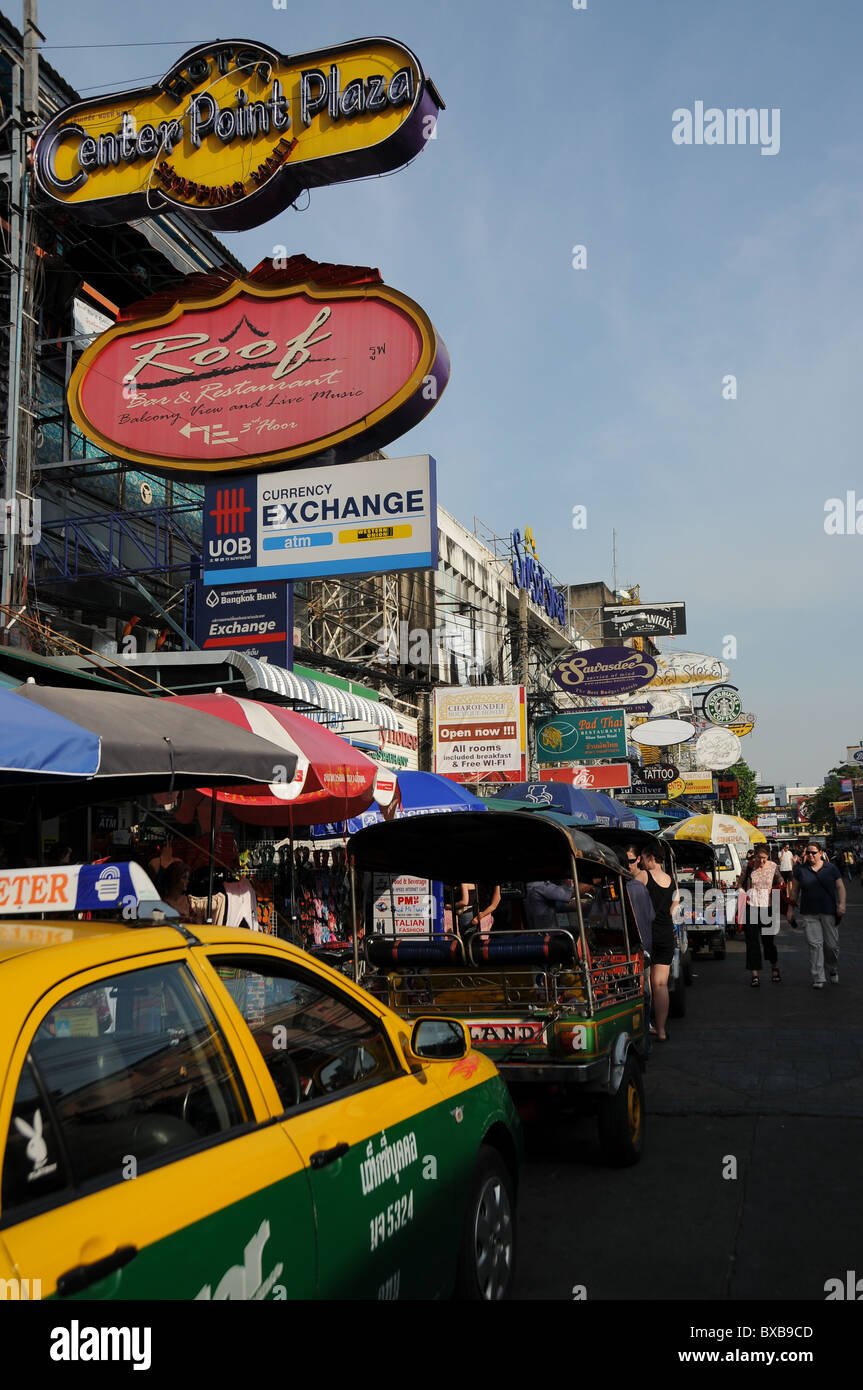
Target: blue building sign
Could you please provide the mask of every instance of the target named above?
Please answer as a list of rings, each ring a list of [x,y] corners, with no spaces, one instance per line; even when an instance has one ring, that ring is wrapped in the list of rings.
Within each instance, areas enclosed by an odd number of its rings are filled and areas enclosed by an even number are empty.
[[[244,584],[212,585],[196,584],[196,614],[195,641],[200,649],[209,650],[220,648],[238,650],[251,657],[268,660],[271,664],[290,668],[292,664],[293,586],[285,580],[275,580],[267,583],[253,581]]]
[[[512,573],[514,582],[519,589],[526,589],[531,600],[544,609],[548,617],[566,627],[566,611],[564,594],[555,588],[539,561],[531,528],[527,526],[523,534],[518,528],[512,531],[513,560]]]

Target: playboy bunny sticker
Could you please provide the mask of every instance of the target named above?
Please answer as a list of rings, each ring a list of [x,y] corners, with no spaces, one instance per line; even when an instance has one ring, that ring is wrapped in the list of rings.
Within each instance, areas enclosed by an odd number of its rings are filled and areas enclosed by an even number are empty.
[[[19,1133],[27,1138],[26,1155],[34,1166],[27,1176],[28,1182],[55,1172],[58,1164],[47,1164],[48,1151],[46,1142],[43,1136],[43,1127],[41,1113],[37,1108],[29,1125],[21,1117],[15,1117],[14,1123]]]

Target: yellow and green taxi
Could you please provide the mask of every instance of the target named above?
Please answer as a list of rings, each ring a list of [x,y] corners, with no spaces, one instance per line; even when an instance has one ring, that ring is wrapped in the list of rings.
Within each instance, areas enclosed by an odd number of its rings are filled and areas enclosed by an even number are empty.
[[[0,876],[0,924],[0,1284],[6,1296],[69,1299],[216,1299],[504,1297],[513,1278],[515,1197],[521,1146],[519,1121],[493,1063],[472,1049],[463,1024],[437,1017],[406,1024],[362,989],[279,939],[241,929],[185,926],[164,906],[143,872],[128,864],[3,871]]]

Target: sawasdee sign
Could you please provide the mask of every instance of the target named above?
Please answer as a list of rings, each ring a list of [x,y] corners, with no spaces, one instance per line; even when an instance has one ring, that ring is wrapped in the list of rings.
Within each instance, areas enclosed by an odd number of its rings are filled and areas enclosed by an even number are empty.
[[[656,672],[656,660],[645,653],[623,647],[605,647],[571,652],[551,670],[551,677],[560,688],[586,697],[615,696],[638,689],[651,681]]]
[[[100,337],[82,355],[71,378],[68,395],[71,414],[84,434],[107,452],[162,472],[196,476],[265,469],[314,457],[320,463],[335,463],[381,447],[417,424],[434,405],[449,379],[449,357],[425,312],[408,297],[383,285],[377,271],[359,267],[330,267],[297,256],[281,271],[264,261],[247,279],[235,280],[221,272],[194,277],[148,301]]]
[[[251,580],[297,579],[336,575],[437,568],[436,463],[428,454],[401,459],[369,460],[265,474],[233,484],[209,483],[205,490],[203,525],[203,577],[204,585]]]
[[[55,203],[90,223],[114,224],[178,208],[209,227],[241,231],[261,224],[288,207],[304,189],[381,174],[402,167],[424,148],[443,103],[414,54],[399,41],[370,37],[289,58],[265,45],[244,40],[219,40],[189,49],[157,84],[82,101],[61,110],[41,131],[33,152],[38,187]]]

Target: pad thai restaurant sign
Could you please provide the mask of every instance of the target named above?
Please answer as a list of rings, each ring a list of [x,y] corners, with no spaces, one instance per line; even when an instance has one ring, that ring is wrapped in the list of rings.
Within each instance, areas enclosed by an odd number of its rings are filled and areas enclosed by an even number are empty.
[[[156,85],[96,97],[62,109],[41,131],[34,150],[34,165],[40,190],[52,201],[82,220],[105,225],[180,209],[208,227],[238,231],[257,226],[283,211],[306,188],[387,173],[411,161],[431,135],[442,103],[414,54],[399,41],[372,37],[288,58],[267,45],[241,40],[215,41],[189,49]]]
[[[82,354],[70,381],[68,400],[74,420],[86,437],[110,454],[164,473],[192,477],[264,470],[313,458],[322,463],[335,463],[380,448],[413,427],[432,409],[449,379],[449,357],[425,311],[406,296],[382,284],[377,271],[322,266],[298,257],[300,283],[284,283],[294,271],[274,272],[266,261],[248,279],[232,280],[223,274],[195,277],[145,303],[153,309],[109,329]],[[326,273],[341,270],[365,276],[361,284],[325,287]]]
[[[525,694],[523,686],[436,687],[434,694],[434,771],[458,782],[496,781],[523,781],[526,777],[526,741]]]
[[[536,725],[536,745],[538,761],[542,763],[569,763],[586,758],[626,757],[625,713],[621,708],[590,712],[574,711],[538,719]]]

